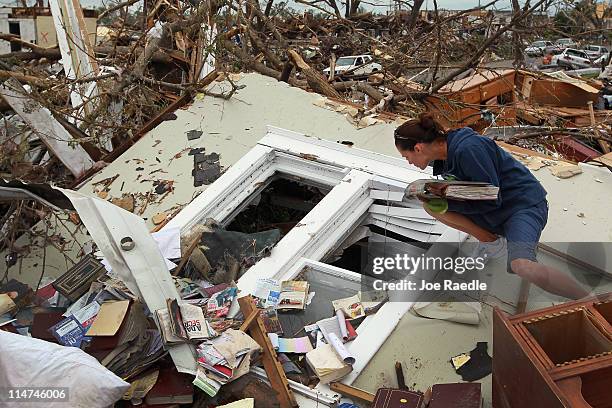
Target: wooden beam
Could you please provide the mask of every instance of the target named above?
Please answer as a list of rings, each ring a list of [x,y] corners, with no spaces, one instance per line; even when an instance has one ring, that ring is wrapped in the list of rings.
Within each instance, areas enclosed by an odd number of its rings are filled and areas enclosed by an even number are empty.
[[[257,318],[260,313],[259,310],[256,310],[251,313],[251,315],[246,318],[242,324],[240,328],[241,331],[247,331],[251,326]]]
[[[524,279],[521,279],[521,283],[517,307],[517,314],[521,314],[525,312],[527,307],[528,303],[530,288],[530,282]]]
[[[50,111],[31,98],[19,82],[11,78],[5,81],[0,88],[0,93],[4,99],[50,150],[66,167],[77,179],[94,166],[94,162],[77,140],[73,138],[70,134],[53,116]]]
[[[239,306],[244,316],[250,317],[254,312],[258,312],[251,328],[248,330],[251,336],[263,349],[262,359],[267,376],[272,388],[277,392],[281,408],[288,408],[299,407],[293,393],[289,386],[285,373],[267,334],[264,324],[259,315],[258,310],[253,299],[250,295],[238,299]]]
[[[369,403],[373,403],[375,396],[369,392],[338,382],[333,382],[329,384],[331,390],[340,394],[344,396],[358,399]]]
[[[198,234],[190,244],[187,249],[185,253],[182,256],[181,260],[179,264],[173,272],[172,274],[173,276],[177,276],[183,268],[189,259],[191,255],[200,242],[201,240],[202,234]]]

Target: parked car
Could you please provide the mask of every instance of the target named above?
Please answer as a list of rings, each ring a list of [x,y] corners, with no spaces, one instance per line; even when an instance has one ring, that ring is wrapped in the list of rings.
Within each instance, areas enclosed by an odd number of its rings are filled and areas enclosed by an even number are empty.
[[[382,70],[382,66],[374,61],[372,55],[357,55],[353,56],[344,56],[337,59],[335,66],[335,75],[340,75],[347,72],[347,75],[360,76],[368,75],[374,72]],[[330,66],[322,71],[326,74],[324,75],[329,75],[330,71]]]
[[[569,38],[561,38],[555,41],[555,43],[562,49],[571,48],[576,48],[578,45],[573,39]]]
[[[599,58],[604,55],[608,54],[609,50],[606,47],[597,45],[588,45],[583,49],[592,60],[595,60]]]
[[[543,41],[536,41],[524,50],[525,54],[529,56],[543,56],[549,54],[553,54],[561,50],[558,46],[550,41],[546,41],[542,40]]]
[[[558,55],[552,57],[551,64],[570,69],[577,69],[588,68],[592,66],[591,61],[586,52],[585,51],[569,48],[567,48]]]
[[[595,60],[594,60],[592,65],[595,67],[605,67],[609,65],[610,64],[610,60],[612,56],[612,52],[607,52],[609,53],[604,54]]]

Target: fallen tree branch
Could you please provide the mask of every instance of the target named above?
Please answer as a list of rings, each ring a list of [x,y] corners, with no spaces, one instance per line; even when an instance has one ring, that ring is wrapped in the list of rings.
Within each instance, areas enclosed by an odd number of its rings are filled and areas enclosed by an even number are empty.
[[[55,84],[49,80],[33,76],[27,75],[12,71],[0,70],[0,80],[5,80],[11,78],[15,79],[22,83],[26,83],[45,89],[52,87]]]
[[[109,8],[100,13],[97,18],[97,21],[99,21],[105,17],[109,14],[120,9],[124,7],[128,7],[142,0],[128,0],[123,2]]]
[[[434,86],[432,88],[430,92],[432,94],[436,93],[443,87],[454,79],[458,75],[470,68],[472,68],[476,65],[480,58],[492,44],[500,38],[503,33],[504,33],[528,16],[542,4],[548,0],[540,0],[527,10],[515,14],[508,24],[497,30],[495,34],[482,44],[481,46],[463,66],[453,71]]]
[[[295,50],[287,50],[288,54],[294,63],[303,74],[312,90],[323,95],[334,98],[342,99],[341,95],[337,92],[335,88],[329,84],[325,78],[316,70],[309,66]]]

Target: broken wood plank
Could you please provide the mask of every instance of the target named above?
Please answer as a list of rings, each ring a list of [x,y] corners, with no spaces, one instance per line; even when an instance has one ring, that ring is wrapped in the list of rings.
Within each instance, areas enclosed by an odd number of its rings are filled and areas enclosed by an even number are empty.
[[[26,90],[15,79],[7,79],[0,88],[0,93],[13,109],[36,134],[48,148],[66,167],[77,179],[94,166],[94,162],[77,140],[73,138],[70,134],[53,116],[49,110],[45,108],[36,101],[28,97]]]
[[[401,390],[408,390],[408,388],[405,382],[402,365],[399,361],[395,363],[395,369],[397,378],[398,388]]]
[[[240,328],[241,331],[247,331],[253,323],[260,313],[259,310],[256,310],[251,313],[251,315],[246,318],[242,324]]]
[[[528,303],[530,288],[530,282],[524,279],[521,279],[521,283],[518,300],[517,309],[517,314],[521,314],[525,312],[527,307]]]
[[[285,373],[267,334],[264,324],[258,314],[249,332],[252,338],[262,347],[263,351],[262,359],[266,373],[272,387],[278,394],[279,401],[282,408],[289,408],[298,406],[294,395],[289,386]],[[238,299],[238,301],[241,311],[244,316],[251,316],[253,312],[257,312],[257,308],[251,296],[245,296]]]
[[[184,254],[182,256],[181,260],[179,264],[173,272],[172,274],[173,276],[177,276],[181,271],[189,259],[194,250],[196,249],[201,240],[202,236],[201,232],[200,234],[198,234],[190,244],[188,248]]]
[[[355,398],[366,402],[371,403],[374,401],[375,395],[363,390],[338,382],[333,382],[329,384],[331,390],[347,397]]]

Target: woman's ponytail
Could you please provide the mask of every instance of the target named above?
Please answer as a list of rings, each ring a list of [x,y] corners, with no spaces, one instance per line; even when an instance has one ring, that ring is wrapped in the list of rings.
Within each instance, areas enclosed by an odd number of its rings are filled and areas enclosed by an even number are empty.
[[[413,150],[415,145],[418,143],[430,143],[438,139],[445,139],[446,135],[440,130],[440,128],[430,113],[421,113],[417,119],[410,120],[399,126],[394,133],[396,147],[401,150]]]

